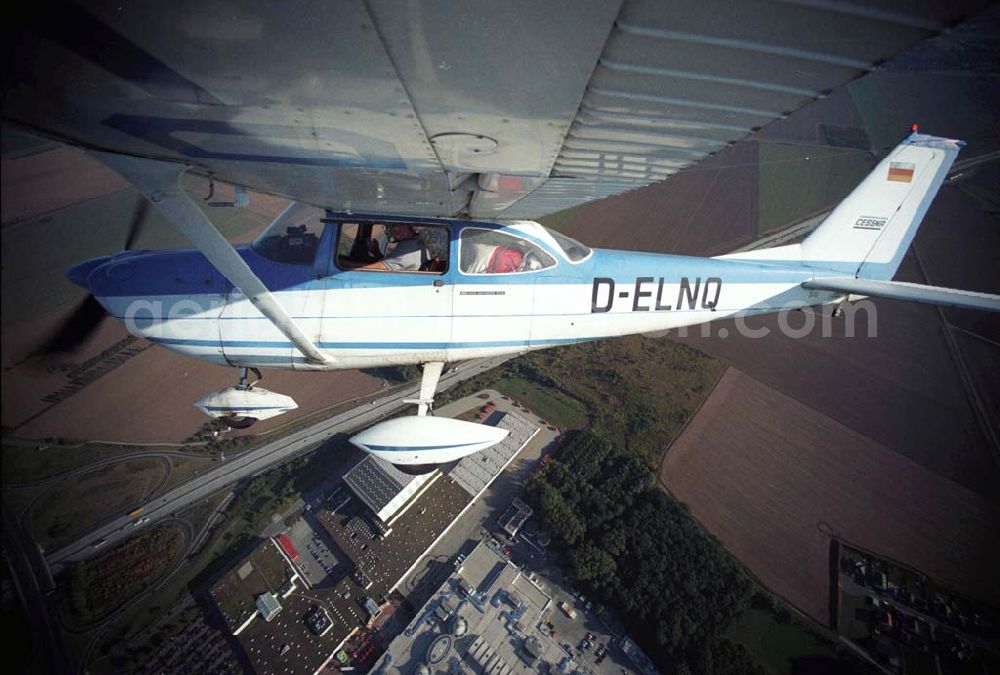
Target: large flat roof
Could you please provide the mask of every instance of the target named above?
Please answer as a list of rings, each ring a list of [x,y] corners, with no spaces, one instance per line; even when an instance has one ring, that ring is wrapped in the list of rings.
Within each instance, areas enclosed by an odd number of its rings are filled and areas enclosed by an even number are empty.
[[[392,641],[381,663],[391,663],[393,671],[405,674],[416,673],[420,664],[428,664],[432,673],[450,673],[457,657],[465,673],[486,672],[497,675],[524,670],[525,665],[539,659],[548,663],[552,671],[567,655],[558,644],[538,630],[538,625],[550,609],[551,598],[520,573],[520,569],[491,547],[482,542],[469,555],[460,568],[453,573],[419,611],[407,628]],[[450,655],[432,665],[431,646],[438,645],[442,635],[451,635]],[[460,588],[466,584],[476,589],[474,597],[467,597]],[[458,624],[464,625],[462,631],[456,629]]]
[[[494,479],[520,450],[538,431],[537,425],[514,413],[506,413],[500,418],[496,426],[507,430],[511,433],[499,443],[482,451],[474,453],[460,460],[456,466],[452,468],[448,475],[469,494],[475,497]]]
[[[258,612],[256,601],[259,596],[269,592],[277,595],[280,588],[293,574],[272,542],[265,541],[212,585],[209,591],[212,598],[231,632],[235,633],[248,620]]]

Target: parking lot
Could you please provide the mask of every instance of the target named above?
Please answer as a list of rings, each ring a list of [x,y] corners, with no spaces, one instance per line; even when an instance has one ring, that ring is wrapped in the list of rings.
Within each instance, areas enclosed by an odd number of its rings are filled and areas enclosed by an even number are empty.
[[[312,588],[332,587],[336,581],[348,572],[343,560],[339,559],[336,547],[329,535],[311,518],[308,513],[293,522],[286,534],[298,551],[299,557],[294,563]]]

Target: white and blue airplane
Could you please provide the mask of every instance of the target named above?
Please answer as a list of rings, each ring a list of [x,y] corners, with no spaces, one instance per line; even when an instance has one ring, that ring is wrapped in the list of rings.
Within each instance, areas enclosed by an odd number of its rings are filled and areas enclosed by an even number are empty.
[[[233,249],[219,237],[198,250],[130,252],[89,260],[72,268],[67,274],[134,334],[189,357],[241,368],[241,383],[198,402],[204,413],[238,424],[274,416],[295,407],[290,398],[245,383],[246,369],[331,370],[420,363],[424,369],[417,416],[384,422],[355,437],[357,446],[397,464],[434,464],[462,457],[501,440],[504,432],[478,425],[426,416],[444,363],[695,325],[728,317],[766,314],[793,307],[841,303],[853,296],[871,296],[1000,311],[1000,296],[891,281],[927,210],[963,143],[913,132],[801,243],[710,258],[593,249],[533,221],[497,222],[336,213],[293,203],[280,214],[252,245]],[[206,218],[179,186],[176,165],[118,157],[105,157],[172,219],[190,223]]]
[[[533,221],[541,216],[662,181],[843,86],[909,47],[946,29],[976,8],[942,1],[909,4],[772,1],[510,0],[500,3],[369,0],[302,0],[294,4],[175,0],[169,3],[31,3],[10,32],[13,55],[5,80],[3,121],[18,130],[82,147],[129,180],[198,250],[124,253],[80,263],[68,275],[95,297],[81,312],[100,304],[134,333],[188,356],[241,369],[238,384],[197,403],[208,414],[238,425],[280,414],[296,404],[247,381],[249,368],[332,369],[420,363],[424,369],[416,416],[380,424],[354,439],[358,445],[397,464],[433,464],[465,455],[498,440],[484,427],[428,416],[443,363],[778,311],[785,306],[841,303],[861,294],[996,310],[997,296],[893,282],[892,276],[962,143],[914,133],[893,150],[803,243],[708,259],[591,249]],[[178,182],[185,171],[295,201],[250,247],[233,248]]]

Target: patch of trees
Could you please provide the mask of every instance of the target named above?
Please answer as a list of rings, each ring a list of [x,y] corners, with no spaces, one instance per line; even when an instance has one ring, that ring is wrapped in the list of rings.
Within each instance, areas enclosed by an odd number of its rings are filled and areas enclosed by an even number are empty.
[[[184,536],[177,526],[166,526],[140,534],[118,547],[110,550],[99,558],[78,562],[71,568],[69,596],[71,613],[85,623],[90,623],[105,615],[157,578],[181,551]]]
[[[749,606],[753,584],[717,541],[702,531],[684,507],[655,486],[654,475],[640,459],[588,431],[581,431],[568,440],[559,456],[534,473],[528,481],[526,494],[565,560],[564,570],[571,583],[601,605],[615,609],[632,636],[665,672],[718,674],[763,672],[746,649],[720,637],[736,615]]]

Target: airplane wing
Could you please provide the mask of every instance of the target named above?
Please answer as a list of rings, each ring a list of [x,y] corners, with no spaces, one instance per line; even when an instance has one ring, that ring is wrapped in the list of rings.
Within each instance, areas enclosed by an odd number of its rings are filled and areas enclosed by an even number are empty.
[[[661,180],[856,78],[889,57],[985,6],[982,1],[901,3],[884,0],[857,4],[832,0],[666,0],[509,0],[502,2],[315,0],[287,3],[211,0],[135,3],[84,0],[78,3],[26,3],[22,22],[8,38],[3,117],[9,123],[91,149],[183,163],[228,182],[343,211],[484,218],[532,218]]]
[[[992,311],[1000,311],[1000,295],[930,286],[906,282],[873,280],[850,277],[828,277],[805,282],[801,286],[810,289],[837,291],[853,294],[925,303],[945,306]]]

